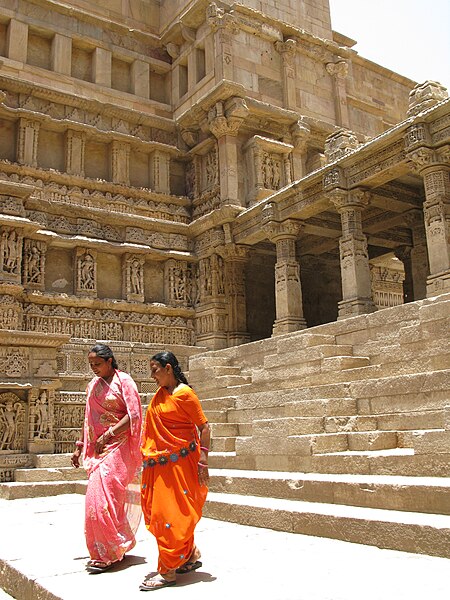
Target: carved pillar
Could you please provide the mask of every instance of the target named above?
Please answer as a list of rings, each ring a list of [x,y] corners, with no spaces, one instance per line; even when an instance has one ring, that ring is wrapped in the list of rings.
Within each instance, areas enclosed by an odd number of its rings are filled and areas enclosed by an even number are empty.
[[[412,270],[412,263],[411,254],[412,248],[409,246],[403,246],[395,249],[394,252],[395,256],[402,262],[404,270],[403,291],[403,302],[406,303],[411,302],[415,300],[414,294],[414,290]]]
[[[297,221],[289,220],[282,223],[268,220],[263,226],[271,242],[276,243],[277,261],[275,267],[275,282],[276,318],[273,328],[273,336],[303,329],[307,327],[303,312],[303,305],[300,275],[300,266],[296,256],[296,239],[303,225]]]
[[[56,33],[55,34],[52,42],[51,59],[52,71],[66,75],[71,75],[72,38]]]
[[[150,155],[150,186],[153,191],[170,194],[170,156],[168,153],[156,150]]]
[[[113,183],[119,183],[129,185],[130,181],[129,170],[129,161],[131,148],[128,143],[121,142],[114,140],[111,145],[111,175]]]
[[[300,120],[290,128],[294,147],[291,154],[292,170],[292,176],[294,181],[298,181],[307,175],[307,171],[306,167],[307,153],[308,148],[307,143],[311,133],[310,127],[305,123]]]
[[[37,159],[38,139],[40,124],[38,121],[32,121],[24,118],[20,118],[18,124],[17,158],[18,164],[24,164],[35,167],[37,166]]]
[[[74,252],[74,279],[75,277],[74,287],[76,295],[90,296],[95,297],[97,294],[97,266],[96,262],[97,254],[96,250],[81,248],[76,248]]]
[[[411,229],[412,243],[409,254],[411,274],[412,296],[413,300],[420,300],[426,298],[427,288],[427,278],[429,274],[429,269],[426,234],[424,224],[423,213],[418,210],[411,210],[405,216],[405,221]],[[405,264],[405,276],[408,276],[406,270]]]
[[[130,302],[144,302],[144,270],[145,258],[141,255],[133,255],[128,253],[123,256],[122,277],[123,275],[122,286],[122,293],[124,298]]]
[[[334,63],[329,63],[326,65],[326,69],[333,79],[333,84],[335,103],[336,123],[342,127],[349,128],[350,124],[348,107],[346,85],[345,81],[348,74],[348,65],[346,61],[342,59],[338,59],[338,61]]]
[[[66,164],[65,169],[68,174],[84,176],[85,145],[86,141],[86,133],[69,129],[66,133]]]
[[[421,143],[409,144],[416,147],[408,153],[408,157],[414,165],[416,171],[423,177],[425,192],[425,200],[423,206],[430,272],[427,282],[427,297],[450,292],[450,169],[448,165],[450,154],[450,146],[445,146],[435,150],[424,146],[423,142],[427,142],[428,132],[424,130]],[[408,131],[407,141],[411,142],[412,131]],[[416,130],[414,134],[418,139]]]
[[[238,345],[248,342],[250,337],[247,331],[246,305],[245,269],[248,250],[245,247],[229,243],[225,247],[223,253],[225,260],[225,288],[228,307],[228,342],[230,346]]]
[[[276,50],[281,54],[282,63],[283,93],[284,107],[295,110],[297,107],[295,80],[296,75],[295,70],[295,59],[297,46],[297,42],[293,39],[289,39],[284,42],[276,42],[275,45]]]
[[[239,32],[239,28],[234,17],[230,14],[225,13],[213,3],[207,8],[207,20],[214,34],[214,49],[215,77],[216,83],[220,83],[224,80],[230,81],[234,81],[233,65],[234,61],[233,42],[233,36]]]
[[[0,227],[0,282],[4,282],[20,284],[21,280],[22,254],[23,236],[22,231],[18,229],[7,227]]]
[[[225,103],[219,102],[210,110],[208,117],[209,129],[218,140],[219,158],[220,192],[221,203],[230,203],[240,205],[243,203],[239,200],[238,186],[238,173],[237,164],[238,160],[237,149],[237,137],[239,129],[245,118],[248,113],[248,109],[244,100],[240,98],[232,98]]]
[[[45,242],[32,239],[25,239],[24,243],[23,262],[23,266],[22,283],[28,288],[44,291],[44,284],[45,266],[47,245]]]
[[[341,217],[342,235],[339,241],[343,300],[339,304],[338,319],[374,312],[376,308],[372,297],[370,272],[367,239],[363,232],[362,223],[362,212],[369,202],[369,194],[361,190],[350,192],[337,189],[330,193],[330,199],[338,211]]]

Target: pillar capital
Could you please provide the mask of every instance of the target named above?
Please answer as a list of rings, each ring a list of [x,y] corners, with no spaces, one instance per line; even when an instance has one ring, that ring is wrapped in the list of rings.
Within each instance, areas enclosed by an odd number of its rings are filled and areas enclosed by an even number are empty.
[[[226,135],[236,136],[244,120],[248,113],[248,109],[246,104],[245,99],[235,97],[230,99],[226,102],[217,102],[210,110],[208,114],[208,123],[210,131],[218,139]]]
[[[338,57],[338,61],[334,62],[327,63],[325,67],[328,73],[332,76],[343,79],[347,77],[348,73],[348,62],[342,58]]]
[[[263,225],[264,230],[271,242],[276,243],[281,240],[285,240],[290,239],[295,240],[305,226],[302,222],[290,219],[282,222],[268,221]]]
[[[362,210],[369,205],[371,194],[367,190],[359,189],[348,191],[340,189],[337,189],[327,193],[330,200],[340,214],[344,213],[349,209],[357,209]]]

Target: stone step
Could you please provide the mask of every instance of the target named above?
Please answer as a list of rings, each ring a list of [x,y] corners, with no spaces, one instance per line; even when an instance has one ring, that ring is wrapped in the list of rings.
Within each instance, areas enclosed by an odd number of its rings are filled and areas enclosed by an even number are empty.
[[[211,440],[211,450],[215,452],[230,452],[235,451],[236,445],[236,437],[213,437]]]
[[[209,422],[212,423],[227,423],[228,421],[228,414],[227,410],[204,410],[205,415]]]
[[[268,527],[275,530],[329,538],[356,543],[367,544],[390,549],[450,558],[450,516],[445,515],[398,511],[292,500],[210,492],[203,513],[207,517],[253,526]]]
[[[36,468],[60,468],[69,467],[71,464],[71,453],[63,453],[61,454],[38,454],[33,457],[33,463]]]
[[[235,437],[240,435],[239,424],[235,423],[211,423],[212,435],[212,439],[215,439],[219,437]]]
[[[286,346],[285,351],[279,351],[275,354],[265,356],[263,365],[265,369],[285,368],[307,363],[319,361],[329,357],[346,356],[352,357],[353,353],[353,346],[349,345],[338,345],[334,344],[323,344],[303,349],[296,354],[290,346]]]
[[[205,399],[201,399],[201,404],[204,411],[217,410],[223,410],[229,408],[234,407],[236,400],[236,396],[222,396],[224,397],[209,398]]]
[[[66,494],[70,494],[77,493],[84,494],[87,486],[87,480],[78,480],[80,481],[36,482],[20,482],[0,483],[0,498],[10,500],[25,498],[45,497]]]
[[[77,481],[87,479],[87,474],[85,470],[81,468],[77,469],[70,467],[65,467],[53,468],[47,467],[49,468],[17,469],[16,468],[14,475],[16,482],[23,482],[60,481]]]
[[[450,515],[450,482],[449,478],[427,477],[378,476],[368,475],[316,474],[262,471],[247,471],[227,469],[211,469],[209,488],[211,492],[267,497],[325,503],[342,504],[363,507]]]

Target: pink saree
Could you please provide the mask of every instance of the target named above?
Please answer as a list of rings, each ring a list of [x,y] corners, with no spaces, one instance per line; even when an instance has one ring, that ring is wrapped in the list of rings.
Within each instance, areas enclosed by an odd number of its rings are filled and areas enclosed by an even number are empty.
[[[102,378],[96,377],[88,384],[84,428],[84,441],[83,464],[89,476],[85,504],[85,533],[87,545],[91,559],[109,563],[121,560],[126,552],[135,546],[135,533],[140,520],[139,475],[141,463],[140,440],[142,417],[141,402],[135,382],[128,374],[116,370],[109,386]],[[112,438],[104,448],[100,455],[95,454],[95,444],[98,437],[121,420],[128,413],[130,420],[130,429]]]

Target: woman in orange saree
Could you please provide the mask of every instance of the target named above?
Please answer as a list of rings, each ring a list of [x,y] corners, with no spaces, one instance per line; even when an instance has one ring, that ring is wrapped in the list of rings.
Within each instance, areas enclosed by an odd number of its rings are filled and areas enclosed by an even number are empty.
[[[91,574],[103,572],[122,559],[125,553],[134,547],[136,530],[140,519],[140,507],[129,488],[140,469],[141,460],[140,449],[140,438],[142,418],[141,402],[135,382],[128,374],[120,371],[110,348],[102,344],[98,344],[91,349],[88,357],[90,365],[96,376],[88,383],[84,426],[81,438],[72,457],[72,465],[79,468],[79,459],[83,448],[83,465],[89,475],[85,503],[85,537],[91,560],[86,565]]]
[[[158,589],[176,584],[176,575],[193,571],[201,566],[200,553],[194,541],[194,529],[201,517],[208,489],[208,452],[210,444],[210,428],[197,396],[188,383],[174,355],[170,352],[161,352],[152,357],[150,364],[153,377],[159,386],[148,408],[142,438],[142,452],[144,461],[141,485],[141,501],[146,527],[156,538],[159,552],[157,574],[146,578],[139,588],[144,591]]]

